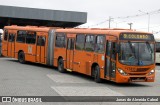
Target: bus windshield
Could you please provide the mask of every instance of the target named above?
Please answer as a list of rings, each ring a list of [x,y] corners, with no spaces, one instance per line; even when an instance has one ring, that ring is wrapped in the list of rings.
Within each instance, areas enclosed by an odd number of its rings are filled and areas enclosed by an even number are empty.
[[[142,65],[142,66],[146,65],[150,65],[154,63],[154,45],[153,43],[145,42],[133,42],[129,41],[127,42],[120,42],[120,46],[119,59],[120,63],[128,65]]]

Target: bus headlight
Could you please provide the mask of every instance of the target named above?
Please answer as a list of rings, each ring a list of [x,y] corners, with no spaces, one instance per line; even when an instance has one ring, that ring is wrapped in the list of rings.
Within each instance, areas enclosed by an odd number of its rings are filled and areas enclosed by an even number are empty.
[[[118,72],[122,75],[126,76],[127,74],[127,73],[123,71],[123,70],[118,68]]]
[[[154,74],[155,70],[151,70],[148,75]]]

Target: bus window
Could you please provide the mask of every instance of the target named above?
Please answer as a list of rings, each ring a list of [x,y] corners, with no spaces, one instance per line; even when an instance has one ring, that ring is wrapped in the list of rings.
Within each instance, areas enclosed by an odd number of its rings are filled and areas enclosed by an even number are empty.
[[[7,41],[8,37],[8,31],[6,29],[4,35],[4,40]]]
[[[112,50],[112,59],[116,60],[116,42],[112,42],[113,45]]]
[[[35,44],[36,40],[36,32],[27,32],[26,39],[26,43],[29,44]]]
[[[107,41],[107,56],[111,56],[110,55],[111,43],[112,42]]]
[[[136,42],[121,42],[120,44],[120,48],[119,61],[124,64],[129,65],[149,65],[154,63],[154,44],[152,43]]]
[[[44,36],[38,36],[37,45],[40,46],[45,46],[45,40],[46,40]]]
[[[68,39],[68,44],[67,49],[70,50],[74,50],[74,39]]]
[[[98,35],[96,40],[96,44],[95,51],[99,53],[104,53],[104,50],[105,40],[104,36],[100,35]]]
[[[60,48],[66,47],[66,41],[65,34],[63,33],[56,33],[56,37],[55,46],[58,47],[62,47]]]
[[[25,38],[27,33],[25,32],[27,31],[18,31],[17,40],[17,42],[24,43],[25,43]]]
[[[107,54],[107,56],[111,56],[113,60],[114,59],[115,60],[116,59],[116,51],[115,51],[116,50],[116,43],[114,42],[107,41],[107,49],[106,49],[106,54]],[[112,54],[111,53],[112,53]],[[110,55],[111,54],[111,55]]]
[[[14,42],[15,40],[15,34],[9,34],[9,38],[8,41],[10,42]]]
[[[84,48],[85,39],[85,35],[83,34],[78,34],[76,38],[76,49],[79,50],[83,50]]]
[[[160,42],[156,42],[156,52],[160,52]]]
[[[95,36],[93,35],[87,35],[86,37],[85,50],[88,51],[94,51],[95,41]]]
[[[74,50],[74,40],[72,38],[71,43],[71,50]]]

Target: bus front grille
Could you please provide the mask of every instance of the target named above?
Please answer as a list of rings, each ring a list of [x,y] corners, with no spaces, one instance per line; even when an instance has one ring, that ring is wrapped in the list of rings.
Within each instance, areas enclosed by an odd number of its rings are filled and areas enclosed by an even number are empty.
[[[148,73],[127,73],[130,75],[146,75]]]
[[[150,69],[148,68],[137,68],[137,72],[144,72]]]

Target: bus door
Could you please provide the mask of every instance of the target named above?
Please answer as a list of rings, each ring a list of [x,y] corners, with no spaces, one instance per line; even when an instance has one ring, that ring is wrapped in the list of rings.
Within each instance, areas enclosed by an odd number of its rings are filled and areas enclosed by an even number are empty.
[[[66,61],[67,65],[67,69],[69,69],[73,70],[73,60],[74,46],[74,38],[68,38],[67,41],[67,63]]]
[[[86,57],[86,52],[84,50],[85,36],[85,34],[77,34],[76,37],[75,45],[74,56],[74,61],[73,66],[74,64],[73,68],[74,70],[80,73],[86,73],[85,67],[86,69],[85,65],[86,61],[85,55]]]
[[[37,35],[37,43],[36,50],[37,48],[36,53],[36,61],[40,63],[45,63],[45,61],[46,55],[45,57],[46,53],[46,48],[45,50],[46,46],[45,48],[46,44],[46,36],[44,35]]]
[[[96,39],[95,48],[95,52],[97,53],[94,53],[93,60],[93,61],[98,63],[101,70],[102,69],[104,68],[105,55],[104,57],[105,53],[105,42],[106,42],[105,38],[106,40],[105,35],[97,35]]]
[[[113,37],[110,37],[108,38],[113,40],[107,40],[106,51],[106,55],[105,70],[105,74],[104,74],[106,78],[107,76],[109,80],[115,79],[116,67],[116,47],[117,43],[116,45],[117,41],[117,38],[112,36]]]
[[[8,47],[7,45],[8,49],[7,47],[8,52],[7,56],[9,57],[13,57],[14,59],[15,55],[15,33],[9,33],[8,42]]]

